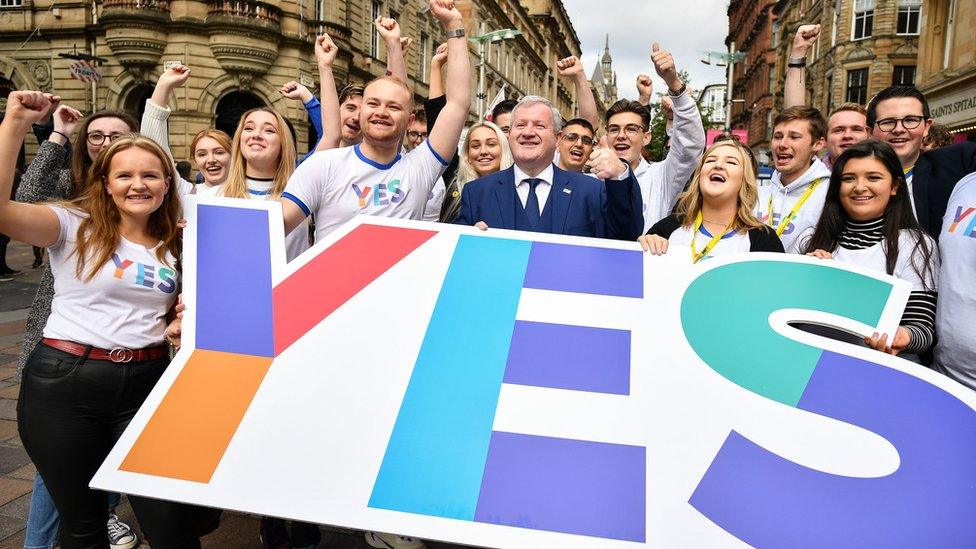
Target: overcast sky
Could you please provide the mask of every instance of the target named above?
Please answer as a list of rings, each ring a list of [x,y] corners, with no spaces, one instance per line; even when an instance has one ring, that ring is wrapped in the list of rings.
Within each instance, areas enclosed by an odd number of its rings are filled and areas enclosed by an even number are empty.
[[[587,74],[591,74],[603,51],[605,34],[610,33],[610,49],[614,68],[618,76],[618,95],[622,98],[637,99],[635,83],[637,75],[643,72],[653,76],[655,94],[666,91],[662,80],[657,77],[650,59],[651,43],[656,41],[673,54],[678,68],[689,71],[694,89],[701,90],[706,84],[725,81],[725,67],[708,66],[700,62],[706,50],[726,51],[725,40],[728,33],[727,0],[686,0],[672,1],[650,0],[562,0],[581,42],[584,64]]]

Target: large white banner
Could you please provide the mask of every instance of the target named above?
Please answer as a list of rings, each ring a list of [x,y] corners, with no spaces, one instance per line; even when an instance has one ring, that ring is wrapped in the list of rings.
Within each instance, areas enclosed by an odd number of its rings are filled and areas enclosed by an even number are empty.
[[[854,334],[895,331],[910,289],[908,283],[840,263],[776,254],[753,254],[689,264],[689,250],[674,249],[661,258],[640,252],[638,244],[364,217],[355,219],[293,262],[285,264],[280,207],[270,202],[203,198],[189,208],[184,261],[185,345],[92,481],[96,488],[308,521],[491,547],[801,547],[935,547],[976,545],[976,416],[972,392],[918,365],[865,348],[816,336],[789,326],[794,321],[838,327]]]

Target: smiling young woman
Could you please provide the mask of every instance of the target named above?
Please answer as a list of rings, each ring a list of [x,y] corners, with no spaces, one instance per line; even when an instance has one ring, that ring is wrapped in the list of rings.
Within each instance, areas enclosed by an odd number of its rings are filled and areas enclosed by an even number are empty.
[[[107,494],[87,488],[89,481],[169,363],[168,349],[163,340],[169,314],[176,301],[178,279],[177,262],[180,251],[179,222],[183,216],[172,164],[163,150],[151,140],[136,136],[118,137],[97,155],[75,200],[41,205],[9,201],[13,167],[25,132],[57,103],[58,98],[49,94],[28,91],[11,93],[0,129],[0,231],[31,245],[48,247],[55,294],[41,340],[26,362],[18,406],[18,429],[25,448],[43,478],[61,516],[61,548],[109,547],[106,525],[109,517]],[[191,507],[130,496],[144,532],[160,547],[199,548],[199,539],[190,526]]]
[[[459,215],[461,192],[466,184],[476,179],[511,167],[513,161],[507,137],[500,127],[491,122],[481,122],[470,127],[462,144],[457,172],[453,180],[447,184],[447,189],[439,220],[446,223],[452,223]]]
[[[912,282],[913,288],[901,324],[895,334],[876,334],[865,339],[865,343],[880,351],[896,355],[901,353],[911,360],[920,361],[919,355],[929,350],[933,343],[939,269],[935,241],[923,232],[913,213],[904,174],[895,150],[885,142],[869,139],[853,145],[835,160],[822,214],[816,226],[807,230],[797,238],[794,251],[821,258],[850,262]]]
[[[639,240],[644,250],[659,255],[667,253],[670,244],[691,247],[690,259],[693,263],[716,256],[759,251],[784,252],[782,244],[772,229],[757,219],[752,213],[758,196],[756,167],[751,151],[744,145],[736,141],[720,141],[708,148],[700,159],[688,190],[679,196],[677,212],[656,223]]]

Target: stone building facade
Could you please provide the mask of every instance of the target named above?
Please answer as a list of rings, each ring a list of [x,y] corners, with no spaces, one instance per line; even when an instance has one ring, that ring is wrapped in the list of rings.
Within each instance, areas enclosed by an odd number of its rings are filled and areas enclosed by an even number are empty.
[[[926,95],[936,121],[946,125],[959,141],[966,140],[976,142],[976,41],[973,34],[976,30],[976,2],[962,0],[927,0],[923,11],[919,44],[917,85]]]
[[[59,94],[65,102],[88,113],[95,109],[117,109],[139,114],[166,62],[180,61],[192,68],[189,82],[172,94],[170,138],[175,158],[189,158],[188,144],[195,132],[210,126],[233,129],[241,113],[254,106],[270,105],[284,115],[296,128],[299,153],[307,150],[316,138],[302,106],[281,96],[277,89],[289,80],[300,80],[317,94],[317,72],[313,51],[314,36],[327,31],[341,49],[335,67],[337,86],[365,82],[386,72],[386,52],[371,23],[379,15],[397,17],[404,34],[414,40],[407,54],[408,73],[418,100],[427,96],[430,58],[443,37],[440,26],[427,11],[425,0],[287,0],[272,3],[259,0],[89,0],[65,3],[48,0],[4,0],[0,6],[0,90],[41,89]],[[487,58],[489,98],[504,82],[510,95],[537,94],[551,98],[566,113],[576,112],[576,91],[556,73],[555,60],[580,53],[580,44],[560,0],[457,0],[466,18],[468,37],[488,29],[515,28],[523,32],[517,39],[492,45]],[[101,80],[92,86],[72,78],[70,68],[75,61],[58,54],[84,53],[105,59],[96,65]],[[473,68],[479,64],[477,44],[470,44]],[[477,86],[477,72],[464,76]],[[35,146],[28,138],[28,158]]]
[[[744,58],[735,64],[733,76],[733,102],[731,128],[748,130],[748,143],[757,153],[761,163],[768,163],[770,128],[775,103],[770,81],[775,66],[775,52],[772,42],[772,10],[776,0],[731,0],[728,7],[729,29],[726,45],[735,44],[736,50],[744,53]]]
[[[865,104],[879,91],[894,84],[915,85],[921,16],[930,2],[919,0],[779,0],[775,8],[774,40],[776,51],[776,63],[773,84],[776,97],[782,98],[788,59],[796,30],[801,24],[820,23],[821,35],[808,57],[806,102],[826,114],[840,104],[848,101]]]

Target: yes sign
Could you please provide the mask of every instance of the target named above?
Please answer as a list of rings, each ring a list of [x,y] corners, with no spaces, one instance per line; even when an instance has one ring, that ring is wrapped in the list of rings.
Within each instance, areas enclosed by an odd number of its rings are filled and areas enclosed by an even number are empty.
[[[203,198],[188,213],[184,299],[188,304],[183,348],[93,480],[94,487],[295,519],[485,546],[513,547],[676,546],[867,547],[973,546],[976,528],[968,516],[976,500],[976,400],[966,389],[921,367],[872,351],[798,331],[787,323],[801,320],[855,331],[894,330],[908,296],[907,283],[830,262],[766,254],[688,264],[680,249],[658,258],[636,250],[636,244],[360,217],[286,266],[280,212],[273,203]]]

